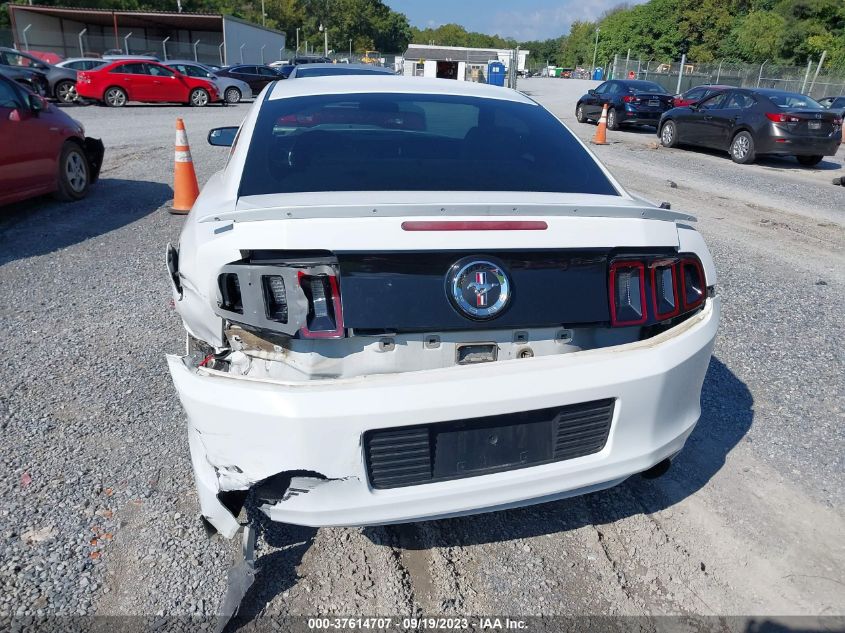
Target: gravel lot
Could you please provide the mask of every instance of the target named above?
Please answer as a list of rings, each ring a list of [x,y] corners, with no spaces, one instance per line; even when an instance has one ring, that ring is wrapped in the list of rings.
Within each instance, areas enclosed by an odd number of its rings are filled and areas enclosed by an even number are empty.
[[[616,489],[551,504],[481,516],[384,528],[316,530],[261,522],[257,580],[244,601],[239,625],[248,628],[272,614],[462,615],[683,614],[781,616],[845,615],[845,549],[843,545],[845,365],[840,326],[845,298],[845,189],[829,182],[844,173],[845,151],[809,169],[790,159],[768,159],[743,168],[717,152],[658,149],[651,129],[609,133],[611,144],[593,149],[629,190],[693,214],[716,259],[724,308],[722,327],[704,389],[702,420],[667,476],[651,482],[635,476]],[[91,106],[68,108],[107,148],[102,178],[85,201],[67,205],[41,199],[0,209],[0,314],[7,357],[0,374],[0,496],[0,616],[93,614],[161,617],[215,614],[238,544],[207,536],[198,518],[182,412],[166,370],[163,353],[181,350],[184,334],[171,305],[163,261],[164,244],[177,238],[182,220],[159,208],[170,197],[174,117],[184,116],[201,184],[224,163],[227,152],[203,142],[209,127],[239,123],[248,105],[229,107],[134,106],[118,111]],[[593,82],[531,78],[519,87],[549,108],[586,141],[595,129],[574,121],[575,101]]]

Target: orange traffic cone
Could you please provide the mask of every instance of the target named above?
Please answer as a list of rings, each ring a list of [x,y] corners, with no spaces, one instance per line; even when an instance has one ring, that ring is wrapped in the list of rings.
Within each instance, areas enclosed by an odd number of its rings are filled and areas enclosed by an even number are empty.
[[[189,213],[199,193],[199,189],[183,119],[177,117],[176,124],[174,182],[174,198],[169,209],[170,213],[183,215]]]
[[[607,145],[608,143],[606,138],[607,122],[607,117],[608,107],[606,103],[603,106],[602,112],[594,138],[591,141],[592,144],[601,145]]]

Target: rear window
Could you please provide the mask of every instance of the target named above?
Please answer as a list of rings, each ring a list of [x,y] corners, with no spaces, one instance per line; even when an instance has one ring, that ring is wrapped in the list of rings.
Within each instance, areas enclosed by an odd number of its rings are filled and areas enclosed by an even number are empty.
[[[808,96],[796,93],[770,91],[762,94],[780,108],[787,109],[824,109],[823,106]]]
[[[554,117],[538,105],[451,95],[385,94],[346,94],[299,97],[268,101],[262,106],[247,155],[239,192],[243,196],[278,193],[344,191],[530,191],[619,195],[608,179],[577,139]]]
[[[632,92],[639,93],[647,93],[668,94],[665,88],[657,83],[646,81],[630,81],[625,83]]]

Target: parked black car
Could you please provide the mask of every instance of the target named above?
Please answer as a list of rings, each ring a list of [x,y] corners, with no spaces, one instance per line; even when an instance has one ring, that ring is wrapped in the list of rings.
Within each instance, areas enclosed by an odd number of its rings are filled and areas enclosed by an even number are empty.
[[[33,55],[7,47],[0,47],[0,65],[17,68],[24,68],[37,70],[45,74],[49,85],[47,96],[58,100],[64,103],[73,103],[77,97],[76,87],[77,71],[69,68],[62,68],[45,62]]]
[[[611,80],[603,83],[580,98],[576,107],[576,119],[581,123],[591,120],[597,121],[600,117],[604,105],[608,104],[607,127],[612,130],[617,130],[624,124],[632,124],[657,126],[662,113],[673,107],[673,96],[657,83],[641,80]]]
[[[662,145],[672,147],[683,144],[727,150],[735,162],[745,164],[753,162],[756,156],[761,154],[792,155],[803,165],[815,165],[825,156],[835,155],[842,139],[842,117],[834,111],[827,110],[817,102],[805,95],[770,89],[733,89],[715,94],[695,105],[671,109],[662,116],[658,132]]]
[[[818,100],[821,105],[831,111],[838,112],[841,116],[845,117],[845,96],[839,96],[837,97],[825,97]]]
[[[270,82],[285,78],[274,69],[267,66],[261,65],[243,64],[224,67],[219,70],[215,71],[215,74],[222,77],[228,77],[240,80],[246,82],[250,87],[254,94],[256,95]]]
[[[43,97],[47,96],[49,89],[49,84],[45,73],[34,69],[0,64],[0,75],[4,76],[24,86],[33,92]]]

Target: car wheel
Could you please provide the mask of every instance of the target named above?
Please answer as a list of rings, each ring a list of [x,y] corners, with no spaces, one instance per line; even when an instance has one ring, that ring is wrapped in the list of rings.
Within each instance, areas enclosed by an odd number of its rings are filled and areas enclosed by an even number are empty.
[[[78,96],[76,89],[75,82],[69,80],[59,81],[55,87],[54,94],[56,99],[63,103],[72,103],[76,101]]]
[[[59,200],[72,201],[84,198],[90,185],[90,168],[87,159],[80,145],[68,140],[64,145],[59,160],[58,185],[56,196]]]
[[[800,164],[806,166],[813,166],[819,163],[824,157],[820,155],[800,155],[796,157]]]
[[[733,161],[739,164],[747,164],[752,163],[755,159],[755,151],[753,138],[749,132],[745,131],[741,131],[735,135],[730,147],[730,154]]]
[[[662,126],[660,134],[660,139],[661,143],[664,147],[671,148],[678,146],[677,129],[675,122],[671,120],[667,120]]]
[[[123,107],[127,101],[127,95],[125,91],[118,87],[109,87],[104,94],[104,101],[107,106],[112,107]]]
[[[224,96],[225,102],[232,104],[239,103],[242,97],[242,95],[239,89],[235,87],[231,87],[225,90]]]
[[[584,114],[583,105],[579,103],[576,109],[576,119],[579,123],[583,123],[587,122],[587,118]]]
[[[617,114],[616,109],[612,108],[608,110],[607,119],[607,125],[608,129],[613,130],[620,130],[620,125]]]
[[[209,102],[209,95],[206,89],[198,88],[191,91],[190,96],[190,105],[196,107],[202,107],[206,106]]]

